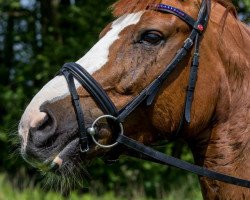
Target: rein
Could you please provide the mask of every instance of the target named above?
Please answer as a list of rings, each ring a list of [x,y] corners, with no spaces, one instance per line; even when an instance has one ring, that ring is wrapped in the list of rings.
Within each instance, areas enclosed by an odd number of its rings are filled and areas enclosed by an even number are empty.
[[[180,62],[192,48],[194,45],[194,50],[186,94],[183,114],[178,127],[175,137],[176,137],[183,127],[184,123],[189,124],[191,119],[191,110],[196,82],[199,63],[199,49],[201,37],[208,23],[210,7],[210,0],[203,0],[198,16],[197,21],[183,11],[171,6],[163,4],[152,5],[148,7],[148,9],[164,13],[169,13],[175,15],[187,23],[192,29],[192,30],[189,36],[184,42],[183,46],[178,50],[175,56],[162,73],[149,85],[144,89],[132,100],[120,110],[117,109],[102,87],[97,82],[86,70],[76,63],[65,63],[60,71],[63,76],[65,76],[72,99],[72,104],[74,108],[79,128],[79,137],[80,151],[83,153],[87,153],[91,142],[103,148],[113,148],[113,150],[117,150],[117,145],[123,145],[130,149],[132,149],[135,157],[166,165],[174,166],[187,171],[192,172],[198,175],[207,177],[240,186],[250,188],[250,181],[230,176],[210,170],[200,166],[194,165],[176,158],[166,155],[123,135],[123,127],[122,122],[140,105],[145,102],[148,107],[152,104],[162,85],[167,78]],[[80,103],[80,99],[75,86],[74,78],[90,93],[94,100],[99,106],[103,112],[104,115],[96,119],[93,123],[91,127],[86,128],[85,124],[83,111]],[[108,124],[117,138],[112,145],[105,145],[98,143],[94,137],[97,133],[95,126],[98,121],[103,118],[107,119]],[[114,153],[111,151],[109,156],[118,158],[120,154],[116,152]]]

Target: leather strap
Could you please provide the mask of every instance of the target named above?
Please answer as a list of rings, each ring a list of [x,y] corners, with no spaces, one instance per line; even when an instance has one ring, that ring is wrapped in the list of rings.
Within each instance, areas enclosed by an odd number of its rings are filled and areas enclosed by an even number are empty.
[[[150,5],[147,9],[154,10],[164,13],[170,13],[178,17],[184,21],[191,26],[191,27],[196,28],[195,25],[196,20],[194,19],[190,16],[181,10],[179,10],[179,9],[169,5],[161,4],[156,4],[154,5]]]
[[[75,77],[83,87],[90,93],[94,100],[100,107],[105,114],[109,114],[115,116],[116,116],[118,112],[115,106],[107,94],[96,80],[81,66],[79,64],[71,62],[72,63],[65,63],[62,68],[61,70],[66,70]]]
[[[132,139],[127,137],[124,135],[120,135],[117,140],[120,144],[124,145],[130,149],[133,149],[137,154],[136,158],[139,158],[145,156],[148,160],[165,165],[170,165],[196,174],[202,176],[228,183],[244,187],[250,188],[250,181],[238,178],[220,173],[216,172],[200,166],[194,165],[192,164],[162,153],[142,144]]]
[[[65,77],[68,84],[68,86],[71,96],[73,107],[76,114],[78,125],[79,130],[78,131],[79,135],[79,139],[80,147],[81,152],[87,152],[89,149],[87,132],[86,132],[84,116],[81,106],[79,96],[76,90],[73,76],[66,70],[62,69],[61,72]]]

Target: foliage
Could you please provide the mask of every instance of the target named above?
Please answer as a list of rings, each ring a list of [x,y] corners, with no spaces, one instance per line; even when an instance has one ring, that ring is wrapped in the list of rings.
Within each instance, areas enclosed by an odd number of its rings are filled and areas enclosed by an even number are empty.
[[[34,182],[38,182],[42,178],[31,167],[24,163],[20,156],[15,156],[10,158],[10,154],[19,148],[12,145],[17,142],[11,139],[16,137],[17,125],[24,108],[35,93],[49,80],[53,77],[63,63],[80,58],[98,39],[98,34],[107,22],[111,21],[112,17],[107,8],[115,0],[104,0],[100,1],[86,0],[82,1],[66,0],[0,0],[0,103],[0,139],[1,151],[0,170],[8,173],[10,178],[16,176],[18,180],[28,179],[27,174],[30,178],[35,176]],[[122,188],[125,191],[131,190],[130,195],[133,195],[135,188],[146,195],[156,196],[161,191],[165,188],[164,192],[170,192],[172,195],[172,200],[175,196],[169,191],[174,188],[170,186],[175,185],[174,191],[179,195],[181,194],[177,184],[184,182],[189,181],[189,176],[182,172],[150,163],[132,160],[124,159],[119,163],[111,167],[105,166],[102,162],[96,161],[89,170],[92,176],[93,180],[99,180],[99,182],[92,181],[89,186],[94,189],[97,194],[101,194],[105,189],[110,190],[117,188],[122,196]],[[47,193],[48,196],[39,197],[40,189],[33,189],[17,196],[3,182],[2,176],[0,179],[0,199],[51,199],[55,198],[55,194]],[[242,0],[240,1],[234,1],[237,6],[241,18],[249,22],[250,5],[248,0]],[[191,161],[191,156],[185,147],[183,156],[188,156],[184,159]],[[165,150],[168,154],[172,154],[173,143]],[[9,195],[8,197],[2,196],[5,189]],[[21,188],[23,185],[18,182],[13,184]],[[112,199],[115,194],[110,193],[107,198]],[[185,192],[191,189],[192,182],[188,186]],[[196,179],[195,188],[199,187]],[[198,189],[194,189],[194,193],[196,194]],[[32,197],[24,195],[32,195]]]
[[[116,191],[105,191],[100,194],[93,190],[89,193],[85,194],[82,194],[76,191],[72,191],[68,196],[63,196],[55,192],[51,191],[47,191],[37,186],[32,185],[32,182],[23,183],[25,190],[21,190],[14,188],[13,190],[13,186],[3,174],[0,174],[0,200],[33,200],[31,199],[39,200],[79,200],[77,199],[86,200],[124,200],[128,199],[135,200],[152,200],[154,198],[146,197],[145,193],[141,192],[141,190],[135,190],[138,188],[132,188],[132,195],[127,196],[127,193],[121,194],[117,194]],[[162,197],[156,199],[169,200],[201,200],[200,188],[195,183],[197,179],[190,175],[187,178],[184,185],[179,186],[177,185],[173,186],[169,192],[163,191]]]
[[[238,10],[238,15],[241,20],[248,24],[250,23],[250,1],[248,0],[243,0],[237,1],[239,0],[233,0],[233,2],[236,6],[237,12]]]

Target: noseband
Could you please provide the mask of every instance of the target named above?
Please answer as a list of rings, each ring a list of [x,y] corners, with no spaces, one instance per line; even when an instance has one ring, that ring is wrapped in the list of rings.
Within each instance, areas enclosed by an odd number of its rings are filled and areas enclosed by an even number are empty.
[[[178,129],[174,135],[177,136],[185,123],[189,124],[191,119],[191,109],[197,77],[197,73],[199,64],[199,49],[201,37],[208,23],[210,7],[210,0],[203,0],[198,16],[197,21],[183,11],[171,6],[163,4],[152,5],[148,7],[148,9],[164,13],[171,13],[187,23],[192,29],[192,30],[189,36],[184,42],[183,46],[178,50],[175,56],[162,73],[144,89],[132,100],[120,110],[117,109],[102,87],[84,68],[76,63],[68,63],[64,64],[60,72],[65,76],[71,96],[73,106],[75,111],[79,129],[79,137],[80,151],[84,153],[88,152],[91,141],[103,148],[112,148],[117,145],[121,144],[134,151],[134,156],[162,164],[165,164],[177,167],[194,173],[203,176],[229,183],[250,188],[250,181],[241,179],[216,172],[200,167],[161,153],[134,140],[123,135],[123,128],[122,123],[126,117],[140,105],[145,102],[148,107],[152,104],[162,85],[167,78],[180,62],[192,48],[194,45],[194,50],[185,100],[183,115],[180,121]],[[101,109],[103,111],[104,115],[96,119],[93,123],[91,127],[86,128],[85,124],[83,111],[81,107],[79,96],[76,89],[74,79],[75,79],[89,92],[93,99]],[[103,118],[106,119],[112,131],[117,139],[110,145],[105,145],[98,143],[94,137],[97,133],[95,126],[98,121]]]

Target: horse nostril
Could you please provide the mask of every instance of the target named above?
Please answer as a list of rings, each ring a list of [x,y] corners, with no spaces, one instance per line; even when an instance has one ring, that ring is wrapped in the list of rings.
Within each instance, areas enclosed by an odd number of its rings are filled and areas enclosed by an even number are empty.
[[[46,122],[48,118],[48,115],[44,112],[39,112],[41,113],[36,113],[36,115],[32,116],[32,121],[30,123],[30,127],[33,129],[39,129],[39,127],[43,126]]]
[[[43,131],[45,132],[51,129],[52,127],[53,129],[53,120],[51,116],[47,114],[45,118],[44,117],[43,121],[41,121],[39,125],[36,127],[37,131]]]
[[[29,132],[30,136],[29,142],[30,140],[35,146],[40,147],[45,145],[50,138],[54,135],[56,127],[56,123],[55,120],[52,115],[49,114],[44,112],[39,112],[41,113],[37,113],[36,116],[33,117],[33,119],[30,124],[30,128]]]

